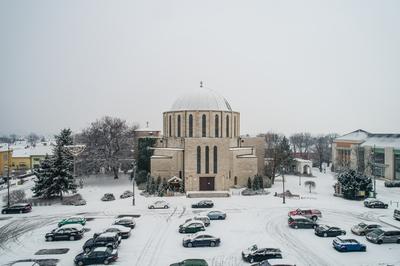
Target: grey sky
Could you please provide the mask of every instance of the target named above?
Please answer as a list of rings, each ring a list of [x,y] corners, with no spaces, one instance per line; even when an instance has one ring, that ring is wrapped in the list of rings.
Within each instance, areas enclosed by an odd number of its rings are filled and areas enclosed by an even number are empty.
[[[346,132],[361,128],[374,132],[400,132],[400,1],[321,1],[213,1],[70,1],[0,1],[0,114],[0,133],[56,133],[61,127],[70,127],[75,131],[82,129],[97,118],[106,115],[121,117],[132,123],[150,121],[152,127],[162,128],[162,112],[169,109],[175,99],[184,91],[198,88],[200,80],[227,98],[234,110],[241,112],[242,133],[257,133],[271,130],[284,133],[307,131],[314,133]]]

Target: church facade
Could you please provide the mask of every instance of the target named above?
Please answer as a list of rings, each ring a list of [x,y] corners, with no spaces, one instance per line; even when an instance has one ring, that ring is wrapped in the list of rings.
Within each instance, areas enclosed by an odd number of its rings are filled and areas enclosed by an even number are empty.
[[[158,138],[151,161],[151,175],[155,177],[170,178],[175,176],[181,179],[184,183],[186,191],[222,191],[234,186],[246,186],[248,178],[263,172],[264,162],[263,153],[265,144],[261,138],[240,138],[240,113],[233,110],[227,100],[214,91],[202,87],[199,90],[187,93],[177,99],[173,104],[171,109],[163,113],[163,136]]]

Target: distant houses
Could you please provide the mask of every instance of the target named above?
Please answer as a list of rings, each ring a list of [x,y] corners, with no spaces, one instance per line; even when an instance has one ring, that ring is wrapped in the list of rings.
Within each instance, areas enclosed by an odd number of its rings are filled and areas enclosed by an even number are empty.
[[[7,143],[0,143],[0,176],[7,176],[8,164],[10,165],[10,170],[12,175],[16,175],[25,174],[28,170],[32,170],[40,167],[41,162],[45,159],[46,155],[52,156],[53,152],[54,143],[50,141],[48,142],[39,142],[33,146],[29,145],[26,141],[17,141],[14,143],[9,145],[9,148]]]

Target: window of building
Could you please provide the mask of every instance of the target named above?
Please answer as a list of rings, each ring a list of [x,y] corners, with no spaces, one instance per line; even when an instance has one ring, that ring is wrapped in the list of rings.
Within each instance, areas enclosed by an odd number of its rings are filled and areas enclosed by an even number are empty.
[[[357,159],[358,161],[357,166],[358,164],[358,171],[361,173],[363,173],[365,169],[365,165],[364,152],[364,148],[360,147],[358,149]]]
[[[201,148],[199,145],[197,148],[197,173],[200,174],[201,172]]]
[[[376,150],[374,151],[373,162],[374,163],[373,170],[373,175],[375,176],[384,177],[385,175],[385,165],[384,167],[385,159],[385,155],[383,150]]]
[[[400,151],[395,150],[394,153],[395,153],[394,158],[394,168],[395,174],[394,172],[395,179],[400,179]]]
[[[193,116],[191,113],[189,116],[189,137],[193,137]]]
[[[215,115],[215,137],[219,137],[219,116],[217,115]]]
[[[217,148],[217,146],[214,146],[213,151],[213,172],[216,174],[218,170],[218,159],[217,155],[218,157],[217,151],[218,153]]]
[[[202,116],[202,137],[206,137],[206,116],[204,113]]]
[[[177,137],[181,137],[181,117],[179,114],[177,117]]]
[[[209,171],[209,148],[210,147],[206,146],[205,151],[205,173],[207,173],[208,175]]]
[[[173,117],[169,116],[169,136],[172,137],[172,118]]]
[[[226,137],[229,137],[229,132],[230,134],[229,125],[230,127],[229,123],[230,125],[229,121],[230,123],[229,117],[227,114],[226,119]]]
[[[236,116],[234,116],[234,132],[233,133],[235,138],[237,135],[237,131],[236,126],[237,128],[237,123]]]

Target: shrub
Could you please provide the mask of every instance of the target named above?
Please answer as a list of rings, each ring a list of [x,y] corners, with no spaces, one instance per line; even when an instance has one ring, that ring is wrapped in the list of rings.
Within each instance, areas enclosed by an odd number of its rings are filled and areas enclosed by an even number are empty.
[[[23,202],[25,199],[25,195],[26,197],[25,191],[21,189],[17,190],[10,191],[10,205]],[[8,202],[8,198],[7,193],[4,197],[3,195],[3,202]]]

